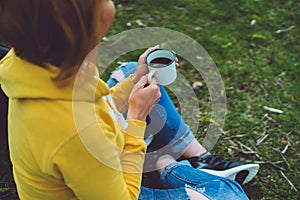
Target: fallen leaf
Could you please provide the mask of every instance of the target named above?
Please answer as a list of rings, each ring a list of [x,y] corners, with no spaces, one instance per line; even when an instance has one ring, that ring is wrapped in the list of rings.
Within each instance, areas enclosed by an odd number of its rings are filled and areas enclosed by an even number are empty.
[[[252,34],[252,38],[257,39],[266,39],[266,36],[265,36],[261,34]]]

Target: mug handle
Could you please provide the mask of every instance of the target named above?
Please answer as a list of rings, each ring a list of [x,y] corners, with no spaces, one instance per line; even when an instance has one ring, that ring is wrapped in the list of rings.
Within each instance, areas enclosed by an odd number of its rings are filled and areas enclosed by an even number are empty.
[[[150,85],[153,75],[157,72],[155,70],[151,70],[148,75],[148,82]]]

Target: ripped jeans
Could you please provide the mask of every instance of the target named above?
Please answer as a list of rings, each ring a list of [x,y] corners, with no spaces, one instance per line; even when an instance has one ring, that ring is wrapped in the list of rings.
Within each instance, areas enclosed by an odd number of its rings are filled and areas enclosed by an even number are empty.
[[[148,149],[157,150],[162,148],[168,145],[168,150],[170,154],[178,154],[183,150],[193,141],[194,137],[193,133],[190,131],[189,127],[180,116],[166,91],[164,87],[160,86],[161,96],[160,101],[153,108],[147,118],[147,125],[145,135],[147,145]],[[122,65],[115,70],[112,74],[107,82],[108,87],[112,87],[129,76],[135,72],[137,66],[137,62],[129,62]]]
[[[190,198],[186,191],[186,188],[194,189],[205,196],[210,199],[222,199],[226,198],[227,200],[244,199],[248,199],[240,185],[236,182],[228,179],[212,175],[194,168],[190,165],[188,161],[182,161],[180,162],[172,163],[165,168],[160,175],[156,172],[152,173],[152,175],[156,176],[154,185],[159,184],[161,189],[155,189],[142,186],[139,199],[142,200],[180,199],[190,199]],[[147,163],[147,154],[151,151],[157,151],[164,148],[164,154],[177,155],[185,149],[195,138],[189,127],[184,121],[176,109],[165,89],[160,85],[161,96],[160,100],[156,106],[152,110],[147,118],[147,126],[145,134],[145,140],[148,146],[144,168],[154,163]],[[137,66],[137,62],[128,62],[117,68],[111,75],[107,83],[109,87],[112,87],[135,72]]]
[[[141,190],[139,198],[141,200],[159,200],[163,199],[178,200],[189,200],[190,198],[186,191],[186,187],[192,189],[200,193],[209,199],[216,200],[247,200],[248,198],[241,187],[238,183],[232,180],[226,178],[215,176],[194,168],[187,162],[182,161],[169,164],[162,172],[160,175],[160,177],[166,189],[156,189],[141,187]]]

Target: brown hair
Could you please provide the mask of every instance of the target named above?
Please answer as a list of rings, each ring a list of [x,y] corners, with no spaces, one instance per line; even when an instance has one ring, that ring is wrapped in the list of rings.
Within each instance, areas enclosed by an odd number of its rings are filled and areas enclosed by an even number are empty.
[[[73,66],[78,66],[89,52],[93,48],[97,45],[99,38],[99,22],[101,15],[101,0],[11,0],[1,0],[0,5],[0,41],[14,48],[17,55],[26,60],[35,64],[45,67],[50,64],[61,68],[61,72],[54,80],[64,80],[71,77],[77,69]]]

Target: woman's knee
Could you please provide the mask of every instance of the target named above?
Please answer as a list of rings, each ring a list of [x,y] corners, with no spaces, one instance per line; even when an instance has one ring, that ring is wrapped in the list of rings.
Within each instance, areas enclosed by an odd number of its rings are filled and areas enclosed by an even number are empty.
[[[115,69],[111,74],[107,82],[108,86],[111,87],[112,87],[118,83],[123,81],[124,80],[136,71],[137,66],[137,62],[128,62],[124,63]]]
[[[112,72],[111,77],[114,78],[118,79],[120,78],[124,78],[124,79],[126,78],[135,72],[137,68],[137,62],[128,62],[124,63],[118,67]],[[123,80],[118,80],[119,82]],[[113,76],[117,75],[116,76],[116,77]]]

